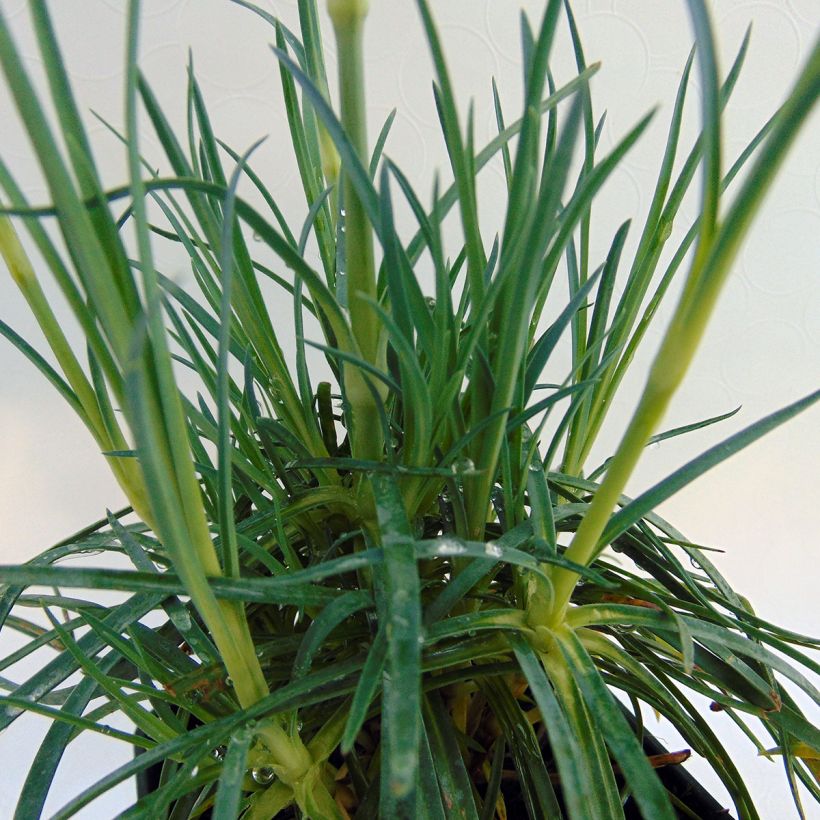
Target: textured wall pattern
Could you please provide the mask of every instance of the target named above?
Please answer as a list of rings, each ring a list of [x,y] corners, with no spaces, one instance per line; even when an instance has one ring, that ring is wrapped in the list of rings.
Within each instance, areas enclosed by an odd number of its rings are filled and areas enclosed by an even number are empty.
[[[671,427],[744,405],[741,412],[723,425],[649,450],[633,484],[633,491],[666,474],[698,451],[816,387],[820,373],[820,115],[816,115],[795,147],[738,262],[702,350],[665,426]],[[693,540],[725,549],[717,564],[763,614],[805,632],[820,632],[816,606],[819,460],[817,408],[680,493],[663,511]],[[179,126],[184,127],[185,66],[189,47],[219,135],[240,151],[267,133],[255,163],[297,225],[304,218],[281,100],[277,66],[268,47],[274,36],[264,23],[226,0],[145,0],[141,62],[162,103]],[[28,364],[9,345],[0,345],[0,543],[3,561],[21,560],[118,505],[120,497],[84,430]],[[605,150],[656,102],[661,105],[652,127],[615,176],[593,211],[593,262],[600,258],[622,219],[642,216],[650,201],[676,86],[692,41],[684,0],[576,0],[575,7],[588,60],[604,62],[593,83],[597,115],[608,109],[601,150]],[[373,0],[368,37],[371,132],[375,134],[393,106],[399,111],[387,149],[422,192],[430,192],[435,170],[449,177],[430,90],[432,71],[413,1]],[[726,116],[727,163],[732,161],[782,99],[790,81],[820,31],[820,0],[711,0],[726,69],[751,21],[753,30],[750,54]],[[521,97],[518,10],[522,5],[537,20],[544,0],[430,0],[442,29],[459,98],[474,97],[479,145],[495,133],[490,78],[496,77],[508,120],[516,116]],[[120,125],[125,0],[54,0],[49,7],[108,185],[125,179],[125,153],[89,110]],[[23,717],[0,741],[0,817],[9,817],[43,728],[37,720]],[[45,191],[6,89],[0,87],[0,148],[33,202],[45,201]],[[740,735],[735,745],[737,765],[754,774],[753,785],[763,817],[791,818],[780,766],[760,760]],[[129,753],[109,741],[81,740],[67,757],[60,783],[66,796],[82,787],[87,766]],[[491,238],[502,218],[503,168],[493,164],[480,178],[481,222]],[[42,71],[23,0],[0,0],[33,72]],[[0,272],[2,315],[35,344],[40,338],[4,270]],[[645,352],[615,409],[600,455],[612,446],[632,405],[648,360]],[[555,46],[554,67],[559,82],[573,76],[572,56],[565,30]],[[697,78],[695,74],[681,143],[686,151],[698,131]],[[256,0],[295,28],[296,0]],[[87,809],[86,819],[114,816],[123,791]],[[695,214],[695,198],[686,201],[672,238],[682,238]],[[183,258],[166,252],[159,259],[167,272],[185,281]],[[156,140],[146,128],[142,147],[150,159],[161,156]],[[733,734],[729,719],[715,714],[714,724]]]

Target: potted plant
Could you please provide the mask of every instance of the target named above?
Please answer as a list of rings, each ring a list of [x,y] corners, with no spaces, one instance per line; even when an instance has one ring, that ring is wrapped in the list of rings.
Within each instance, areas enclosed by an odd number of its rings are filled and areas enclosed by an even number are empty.
[[[240,154],[215,136],[194,71],[189,72],[189,134],[175,134],[137,64],[141,4],[129,3],[125,125],[110,125],[127,152],[131,177],[120,189],[104,190],[44,1],[29,3],[57,122],[49,123],[0,12],[0,63],[48,183],[49,204],[30,203],[1,161],[0,253],[51,347],[48,359],[2,322],[2,334],[25,354],[84,421],[130,504],[21,566],[0,567],[2,624],[31,636],[5,665],[49,644],[57,653],[42,669],[0,697],[2,728],[28,709],[54,719],[19,797],[16,818],[39,817],[65,747],[83,731],[104,732],[143,750],[68,802],[55,816],[70,817],[116,784],[159,766],[160,776],[122,817],[325,818],[704,817],[721,810],[676,769],[688,753],[660,748],[643,727],[647,709],[663,715],[724,782],[740,818],[758,817],[746,785],[690,693],[706,695],[772,755],[781,756],[797,803],[798,781],[817,799],[819,734],[788,691],[795,685],[815,700],[813,640],[766,623],[723,579],[705,551],[656,514],[656,507],[682,487],[820,399],[816,391],[713,447],[634,499],[622,492],[647,442],[717,422],[717,418],[660,434],[657,427],[698,346],[734,257],[789,147],[820,95],[820,46],[815,46],[784,103],[728,170],[722,166],[721,113],[741,69],[747,41],[724,79],[718,73],[710,21],[703,0],[688,1],[697,47],[684,67],[654,197],[644,225],[621,224],[603,260],[589,253],[590,209],[603,184],[648,126],[646,116],[607,153],[600,150],[588,82],[599,66],[587,64],[569,3],[547,0],[540,20],[521,19],[525,101],[520,119],[506,120],[497,96],[498,137],[477,150],[471,116],[461,118],[428,0],[416,0],[436,71],[434,93],[454,182],[435,185],[429,206],[385,152],[392,116],[371,145],[366,134],[362,35],[369,0],[327,0],[336,36],[340,100],[331,104],[315,0],[299,0],[299,33],[247,0],[233,0],[271,25],[294,149],[307,205],[303,225],[290,226],[254,168],[254,148]],[[621,443],[604,465],[588,464],[591,448],[634,355],[672,282],[681,278],[682,292]],[[508,189],[506,219],[494,241],[482,234],[477,216],[476,176],[497,155],[503,159]],[[702,96],[702,132],[678,170],[679,135],[695,52]],[[259,279],[273,279],[293,310],[296,356],[291,367]],[[700,214],[668,263],[659,264],[685,192],[700,179]],[[83,331],[86,351],[71,347],[40,283],[53,275]],[[162,273],[155,250],[164,241],[185,249],[198,289],[188,292]],[[550,44],[568,22],[579,74],[560,86],[550,72]],[[170,172],[159,174],[141,152],[136,123],[141,106],[161,144]],[[571,338],[572,362],[560,385],[541,377],[562,337]],[[93,550],[124,556],[134,568],[111,570],[61,561]],[[558,272],[569,280],[570,295],[547,328],[541,320]],[[400,197],[415,215],[417,232],[400,236],[394,213]],[[454,253],[444,242],[441,223],[453,211],[462,227]],[[77,588],[128,593],[110,605],[71,593]],[[333,376],[317,383],[308,354],[318,348]],[[425,294],[418,273],[423,255],[433,265],[433,289]],[[255,207],[237,192],[242,179],[254,185],[265,207]],[[117,712],[134,722],[134,732],[113,729],[105,721]],[[274,268],[260,262],[251,234],[277,257]],[[632,259],[621,253],[630,230],[641,237]],[[45,627],[24,614],[34,605],[48,618]],[[183,371],[196,375],[197,389],[183,389]],[[744,170],[729,203],[722,194]]]

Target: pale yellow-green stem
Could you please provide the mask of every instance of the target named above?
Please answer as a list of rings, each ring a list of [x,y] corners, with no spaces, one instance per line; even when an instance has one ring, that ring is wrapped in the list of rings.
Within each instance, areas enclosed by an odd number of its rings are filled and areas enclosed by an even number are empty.
[[[603,547],[598,541],[647,441],[655,429],[694,356],[741,243],[792,143],[820,96],[820,41],[818,41],[760,153],[722,224],[701,241],[675,313],[651,368],[648,381],[632,419],[601,484],[566,553],[568,559],[587,565]],[[552,625],[562,622],[578,576],[571,571],[555,568],[553,579],[556,597],[551,619]]]
[[[341,172],[344,209],[346,273],[348,286],[348,305],[353,336],[363,360],[381,369],[384,365],[384,351],[380,341],[380,325],[369,301],[377,297],[372,226],[349,175],[342,166]],[[366,165],[368,155],[364,85],[363,28],[369,5],[368,0],[329,0],[328,7],[337,42],[341,122],[360,160]],[[352,450],[355,458],[381,459],[383,439],[377,401],[361,370],[353,365],[345,364],[344,369],[346,395],[352,411]],[[377,393],[381,398],[385,395],[382,385],[376,384]]]
[[[119,427],[106,424],[100,412],[98,400],[93,388],[75,355],[43,291],[30,260],[9,218],[0,216],[0,254],[3,258],[15,283],[26,300],[82,410],[80,417],[102,451],[120,451],[130,449],[127,441]],[[129,458],[108,457],[109,463],[116,479],[137,515],[151,527],[152,521],[146,491],[136,462]]]
[[[276,817],[279,813],[292,804],[293,800],[293,790],[281,781],[271,785],[267,789],[258,792],[251,797],[248,810],[242,820],[268,820],[272,817]]]
[[[221,569],[203,517],[200,526],[192,528],[191,533],[200,563],[195,570],[182,561],[177,568],[186,586],[192,593],[225,657],[226,665],[235,675],[237,694],[244,706],[249,706],[267,694],[268,690],[257,664],[247,664],[246,655],[256,661],[253,646],[245,620],[235,602],[216,601],[205,577],[220,575]],[[0,217],[0,251],[14,280],[30,307],[80,405],[83,421],[103,450],[128,449],[125,438],[119,429],[110,432],[102,417],[94,390],[72,350],[47,300],[29,259],[10,221]],[[137,462],[127,458],[109,458],[112,471],[137,515],[151,528],[155,530],[155,520]]]
[[[76,395],[82,420],[102,450],[126,450],[129,446],[120,428],[110,429],[103,419],[95,392],[74,353],[44,293],[31,263],[9,218],[0,217],[0,254],[38,323],[69,385]],[[199,547],[196,551],[201,564],[193,571],[181,560],[175,567],[207,623],[227,667],[231,672],[238,699],[243,707],[249,707],[268,694],[268,688],[255,657],[254,646],[239,603],[214,599],[205,575],[221,575],[221,569],[206,526],[198,531]],[[284,781],[297,784],[315,764],[312,757],[299,739],[294,739],[276,722],[270,721],[259,727],[260,738],[270,753],[271,764]],[[109,457],[108,461],[115,477],[135,512],[151,529],[155,529],[154,518],[138,464],[134,459]]]
[[[10,221],[0,216],[0,253],[43,332],[80,406],[82,419],[102,450],[128,450],[125,437],[118,428],[110,432],[103,419],[95,392],[72,350],[48,302],[28,257]],[[260,671],[248,669],[241,646],[256,660],[247,626],[235,602],[216,601],[208,585],[206,575],[221,575],[221,569],[203,517],[200,527],[191,530],[200,563],[194,570],[181,561],[178,570],[186,585],[204,605],[203,613],[219,646],[224,649],[226,665],[236,673],[237,693],[244,706],[249,706],[269,692]],[[157,529],[138,464],[134,459],[108,458],[112,471],[137,515],[152,529]]]
[[[706,309],[696,312],[694,316],[687,316],[685,305],[681,304],[659,350],[637,408],[601,483],[564,556],[578,563],[587,564],[593,560],[599,549],[598,541],[636,465],[647,442],[656,429],[694,356],[710,311]],[[578,578],[572,571],[556,568],[553,574],[555,598],[552,619],[554,625],[561,621]]]

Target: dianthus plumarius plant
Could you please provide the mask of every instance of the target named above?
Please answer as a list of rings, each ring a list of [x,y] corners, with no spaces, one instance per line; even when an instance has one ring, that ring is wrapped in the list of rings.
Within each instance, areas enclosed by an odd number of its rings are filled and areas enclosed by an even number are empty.
[[[315,0],[298,0],[299,32],[246,0],[233,0],[270,29],[306,205],[304,223],[291,226],[254,168],[254,146],[241,154],[215,135],[193,68],[189,68],[187,135],[175,134],[137,62],[141,3],[128,3],[125,117],[107,126],[128,156],[129,180],[118,189],[104,189],[44,0],[29,2],[54,116],[49,118],[0,11],[0,63],[48,185],[50,204],[31,204],[1,160],[0,252],[51,348],[42,354],[2,322],[1,333],[37,367],[88,428],[130,504],[22,565],[0,567],[0,619],[28,640],[0,662],[4,670],[46,646],[54,654],[25,682],[2,681],[0,728],[29,710],[53,720],[19,795],[17,820],[39,817],[66,747],[83,732],[100,732],[143,750],[70,800],[53,816],[68,818],[117,784],[159,763],[160,783],[120,816],[130,818],[457,818],[618,818],[635,809],[651,820],[699,816],[662,776],[687,753],[648,754],[644,726],[646,710],[663,715],[724,782],[740,818],[758,817],[746,785],[691,693],[726,711],[760,751],[782,759],[795,801],[818,798],[820,735],[789,693],[794,686],[817,703],[815,641],[762,620],[719,573],[705,552],[654,511],[677,490],[819,400],[816,391],[707,450],[634,499],[623,492],[645,445],[720,421],[720,416],[659,434],[661,418],[693,357],[736,254],[792,142],[820,95],[820,45],[815,45],[785,101],[730,167],[724,168],[720,121],[745,59],[748,37],[723,78],[704,1],[687,2],[697,44],[682,72],[652,202],[642,225],[623,221],[603,259],[592,258],[590,232],[595,196],[651,123],[648,115],[605,153],[588,82],[599,66],[587,63],[569,3],[547,0],[540,20],[521,19],[524,106],[518,119],[507,119],[494,86],[499,135],[477,150],[471,114],[458,107],[429,0],[415,0],[435,67],[434,94],[453,182],[435,182],[429,206],[389,157],[390,116],[372,146],[367,138],[363,35],[369,0],[327,0],[338,54],[338,106],[331,101]],[[587,464],[593,445],[647,329],[669,290],[681,293],[621,442],[604,465]],[[508,194],[505,221],[491,238],[480,231],[476,181],[484,166],[501,157]],[[292,309],[297,354],[291,364],[259,282],[272,279]],[[700,75],[702,130],[693,146],[678,144],[693,64]],[[85,350],[72,347],[41,285],[51,275],[83,332]],[[578,75],[560,85],[550,70],[550,46],[566,25],[574,48]],[[198,291],[190,293],[161,272],[162,243],[184,248]],[[699,213],[682,242],[665,255],[684,195],[700,185]],[[140,150],[137,122],[146,115],[165,154],[163,175]],[[134,569],[97,569],[62,560],[89,551],[116,553]],[[560,341],[567,337],[572,361],[560,384],[541,381]],[[418,224],[414,236],[399,235],[393,208],[402,198]],[[451,211],[460,219],[459,246],[448,254],[441,225]],[[308,364],[311,345],[324,357],[333,379],[317,383]],[[104,605],[74,590],[119,590],[119,603]],[[569,278],[569,298],[555,311],[556,275]],[[425,296],[417,271],[430,262],[435,292]],[[253,185],[264,205],[257,208],[239,194],[240,183]],[[134,722],[133,733],[106,724],[116,712]],[[273,266],[255,259],[261,246],[274,254]],[[638,234],[635,254],[624,253],[628,233]],[[544,328],[546,307],[558,317]]]

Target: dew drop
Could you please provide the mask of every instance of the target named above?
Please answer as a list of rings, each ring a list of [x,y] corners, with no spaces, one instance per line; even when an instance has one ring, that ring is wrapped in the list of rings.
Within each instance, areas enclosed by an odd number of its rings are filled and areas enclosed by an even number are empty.
[[[253,232],[252,237],[253,241],[256,242],[261,242],[262,238],[260,234],[257,232]]]
[[[233,688],[234,684],[233,679],[229,676],[228,675],[225,679],[225,683],[227,687]]]
[[[226,751],[226,747],[223,745],[215,747],[211,752],[211,757],[220,762],[224,759]]]
[[[425,298],[425,302],[427,306],[430,310],[434,310],[436,307],[436,302],[435,298],[429,296]]]
[[[272,782],[275,776],[273,769],[269,766],[263,766],[252,769],[251,774],[252,777],[255,782],[262,785],[266,785]]]

